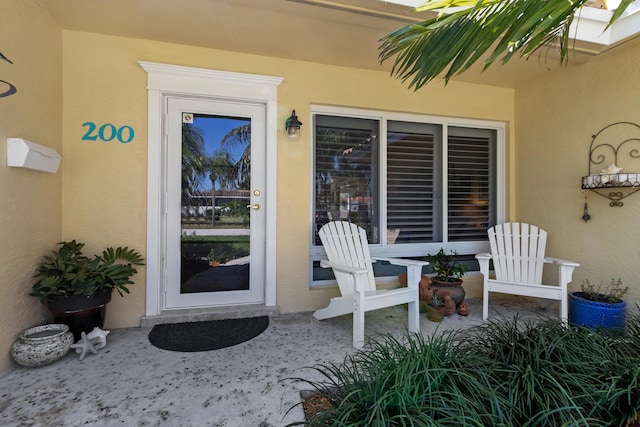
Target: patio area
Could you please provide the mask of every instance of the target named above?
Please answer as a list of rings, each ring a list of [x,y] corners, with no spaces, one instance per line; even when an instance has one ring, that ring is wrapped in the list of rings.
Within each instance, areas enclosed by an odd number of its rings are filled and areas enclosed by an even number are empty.
[[[271,317],[268,329],[256,338],[236,346],[208,352],[182,353],[162,350],[150,344],[147,337],[152,327],[113,330],[108,336],[108,345],[96,355],[90,354],[82,361],[72,352],[53,364],[39,368],[18,367],[0,379],[0,426],[69,426],[92,425],[107,426],[124,425],[151,426],[160,425],[183,426],[281,426],[305,419],[301,406],[290,409],[300,402],[299,392],[306,385],[289,381],[295,377],[313,379],[314,372],[304,368],[323,363],[341,362],[346,355],[355,351],[351,344],[351,315],[319,322],[308,312]],[[490,308],[490,316],[537,318],[541,316],[558,316],[557,304],[528,298],[496,295]],[[399,336],[404,332],[406,313],[401,306],[367,313],[366,334],[387,333]],[[470,315],[466,317],[454,314],[438,324],[430,321],[421,313],[421,332],[427,336],[435,331],[470,327],[481,323],[481,299],[469,299]]]

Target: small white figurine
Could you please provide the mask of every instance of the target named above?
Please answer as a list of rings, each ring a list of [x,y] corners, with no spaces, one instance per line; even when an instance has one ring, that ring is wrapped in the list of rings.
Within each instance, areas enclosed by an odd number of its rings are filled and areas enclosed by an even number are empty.
[[[89,339],[96,349],[100,349],[106,346],[106,338],[110,331],[106,331],[99,328],[95,327],[92,331],[87,334],[87,338]]]
[[[76,350],[76,353],[80,353],[79,361],[82,361],[86,355],[88,350],[89,351],[94,354],[98,354],[98,351],[89,340],[85,332],[81,332],[81,339],[76,343],[71,345],[71,348]]]
[[[110,331],[106,331],[95,327],[88,335],[84,332],[81,333],[81,339],[76,343],[71,345],[71,349],[75,349],[76,353],[80,353],[79,361],[82,361],[89,350],[93,354],[97,354],[98,350],[106,346],[106,337]]]

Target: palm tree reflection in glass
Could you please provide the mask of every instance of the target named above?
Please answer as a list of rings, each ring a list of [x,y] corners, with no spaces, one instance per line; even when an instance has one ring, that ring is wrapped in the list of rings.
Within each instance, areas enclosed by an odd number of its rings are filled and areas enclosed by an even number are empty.
[[[245,229],[249,228],[249,213],[246,208],[247,201],[241,197],[250,187],[251,128],[250,119],[194,114],[192,123],[182,123],[182,216],[183,228],[181,249],[182,253],[181,293],[248,289],[248,270],[249,240]]]

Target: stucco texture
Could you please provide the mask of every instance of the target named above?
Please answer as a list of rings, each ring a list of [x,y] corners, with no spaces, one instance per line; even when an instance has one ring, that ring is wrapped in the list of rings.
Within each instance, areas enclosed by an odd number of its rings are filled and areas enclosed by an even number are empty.
[[[13,64],[0,60],[0,79],[11,83],[18,89],[14,95],[0,98],[0,230],[0,326],[0,374],[11,367],[10,347],[22,330],[42,323],[46,318],[46,312],[36,298],[28,296],[35,267],[41,256],[54,248],[61,236],[61,168],[54,174],[25,169],[7,167],[6,138],[15,137],[26,139],[62,152],[62,38],[60,28],[33,2],[0,0],[0,50]],[[0,92],[7,89],[3,83]]]
[[[640,81],[637,76],[640,65],[640,40],[636,39],[593,58],[587,63],[556,71],[516,89],[517,142],[515,157],[517,217],[520,221],[534,223],[549,231],[548,255],[572,260],[582,264],[576,269],[570,290],[578,290],[583,280],[588,279],[593,283],[609,283],[611,278],[619,278],[631,288],[626,299],[632,309],[640,294],[640,274],[637,269],[640,252],[637,243],[640,236],[640,196],[632,195],[624,199],[623,207],[610,207],[607,199],[590,191],[581,189],[581,177],[588,174],[589,149],[593,135],[606,126],[616,122],[626,121],[638,123],[640,108]],[[582,219],[585,196],[588,204],[591,220],[585,223]],[[620,166],[624,167],[629,152],[620,151]],[[628,134],[626,138],[639,136]]]

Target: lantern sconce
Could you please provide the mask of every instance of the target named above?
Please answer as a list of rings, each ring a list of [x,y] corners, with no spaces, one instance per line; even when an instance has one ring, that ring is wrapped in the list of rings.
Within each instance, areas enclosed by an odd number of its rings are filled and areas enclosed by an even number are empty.
[[[294,109],[292,111],[291,116],[287,118],[285,123],[285,127],[287,134],[291,139],[295,139],[299,138],[300,134],[300,129],[303,123],[299,121]]]

